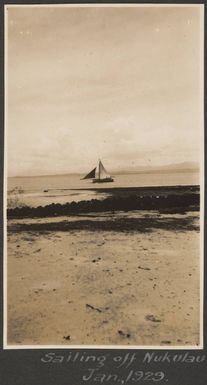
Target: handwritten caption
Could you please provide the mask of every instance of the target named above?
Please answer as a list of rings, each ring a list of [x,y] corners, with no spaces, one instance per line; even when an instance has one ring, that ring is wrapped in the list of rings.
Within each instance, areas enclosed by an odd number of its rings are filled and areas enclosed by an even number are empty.
[[[117,354],[108,353],[104,354],[89,354],[89,352],[79,352],[71,351],[64,355],[57,354],[53,352],[46,353],[41,359],[42,363],[47,364],[63,364],[78,365],[82,383],[90,384],[94,382],[124,385],[125,384],[129,385],[140,381],[157,382],[168,382],[168,378],[166,373],[165,364],[178,363],[191,364],[193,363],[198,365],[206,360],[206,356],[201,354],[179,353],[176,354],[168,352],[162,354],[158,354],[154,352],[146,352],[140,360],[140,354],[130,352]],[[146,366],[154,363],[159,363],[159,369],[158,371],[150,371],[146,369]],[[160,367],[163,363],[163,371]]]

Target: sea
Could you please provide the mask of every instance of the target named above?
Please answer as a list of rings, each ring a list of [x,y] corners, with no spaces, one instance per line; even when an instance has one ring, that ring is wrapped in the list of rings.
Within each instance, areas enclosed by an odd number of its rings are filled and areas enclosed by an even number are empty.
[[[112,188],[126,188],[135,187],[158,186],[194,185],[200,185],[200,178],[198,170],[186,170],[178,171],[152,172],[141,172],[133,173],[113,174],[114,182],[111,183],[93,184],[91,180],[81,180],[83,175],[74,174],[62,175],[32,176],[26,176],[8,177],[7,185],[8,197],[8,207],[14,207],[24,205],[32,207],[44,206],[53,203],[58,203],[62,204],[73,201],[77,202],[82,200],[103,199],[110,195],[109,193],[100,191],[101,189]]]

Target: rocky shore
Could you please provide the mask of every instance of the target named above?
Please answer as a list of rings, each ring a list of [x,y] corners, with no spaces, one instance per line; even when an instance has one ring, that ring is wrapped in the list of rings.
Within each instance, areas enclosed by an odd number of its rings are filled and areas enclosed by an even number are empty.
[[[108,198],[101,200],[93,199],[89,201],[84,201],[61,204],[52,204],[44,206],[32,207],[18,207],[7,210],[8,218],[24,218],[53,217],[65,215],[75,215],[83,213],[116,211],[147,210],[158,210],[159,212],[172,213],[184,213],[187,211],[198,211],[200,201],[199,190],[199,186],[177,186],[173,187],[133,188],[126,189],[124,188],[104,189],[101,192],[111,194]]]

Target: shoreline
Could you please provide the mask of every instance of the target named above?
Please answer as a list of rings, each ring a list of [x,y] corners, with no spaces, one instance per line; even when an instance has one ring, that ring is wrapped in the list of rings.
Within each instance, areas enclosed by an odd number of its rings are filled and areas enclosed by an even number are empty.
[[[152,192],[156,193],[161,191],[162,193],[172,191],[176,191],[185,192],[190,190],[195,192],[200,190],[200,186],[197,184],[193,185],[189,185],[187,184],[185,185],[161,186],[149,186],[129,187],[103,187],[99,188],[95,187],[85,188],[65,189],[60,189],[62,190],[87,191],[87,190],[99,192],[109,192],[117,194],[127,193],[128,192],[147,193]],[[51,190],[53,189],[48,189]]]
[[[68,216],[79,215],[77,214],[96,212],[94,213],[123,211],[146,210],[155,210],[160,212],[158,213],[184,213],[187,211],[198,211],[200,206],[199,186],[191,186],[180,186],[152,188],[154,187],[146,188],[104,188],[98,191],[104,193],[110,193],[109,197],[102,200],[98,199],[84,200],[62,204],[58,203],[52,203],[48,205],[35,207],[25,206],[7,209],[7,219],[24,218],[38,218],[45,217]]]

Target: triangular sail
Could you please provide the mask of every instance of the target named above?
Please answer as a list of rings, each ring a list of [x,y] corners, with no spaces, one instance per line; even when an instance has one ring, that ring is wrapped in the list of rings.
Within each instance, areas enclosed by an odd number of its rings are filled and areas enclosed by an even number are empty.
[[[91,179],[95,178],[96,167],[86,175],[83,179]]]
[[[99,179],[101,179],[109,177],[109,175],[108,175],[106,170],[103,165],[101,161],[99,161]]]

